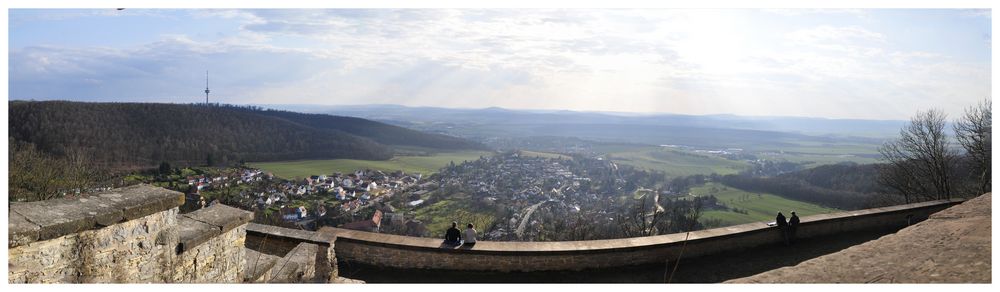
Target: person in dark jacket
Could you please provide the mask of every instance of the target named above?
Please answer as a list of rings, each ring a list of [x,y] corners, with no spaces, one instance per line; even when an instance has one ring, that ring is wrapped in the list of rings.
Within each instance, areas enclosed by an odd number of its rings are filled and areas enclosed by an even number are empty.
[[[776,217],[776,224],[778,228],[782,235],[782,237],[786,245],[790,244],[789,243],[788,232],[788,222],[786,221],[786,217],[780,212],[779,211]]]
[[[799,217],[797,216],[795,212],[791,212],[791,216],[789,220],[788,227],[788,234],[789,242],[794,242],[796,234],[797,226],[799,225],[800,221]]]
[[[457,228],[457,222],[452,222],[452,226],[446,232],[445,239],[444,243],[450,245],[461,245],[461,232]]]

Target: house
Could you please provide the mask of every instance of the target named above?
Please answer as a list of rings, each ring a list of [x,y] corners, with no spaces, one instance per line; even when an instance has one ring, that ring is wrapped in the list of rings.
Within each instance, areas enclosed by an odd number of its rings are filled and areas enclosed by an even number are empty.
[[[300,219],[299,213],[298,212],[298,208],[284,207],[283,207],[279,209],[279,210],[281,218],[286,221],[296,221]]]
[[[405,218],[404,214],[400,213],[385,213],[385,214],[389,219],[390,224],[395,225],[403,225],[405,222]]]
[[[283,220],[288,221],[297,221],[307,217],[307,209],[303,205],[298,207],[283,207],[279,209],[280,214]]]
[[[373,232],[378,232],[380,228],[381,224],[382,215],[383,215],[381,211],[376,210],[371,219],[362,221],[358,221],[345,224],[339,227],[343,228],[362,231]]]
[[[410,220],[405,223],[406,229],[406,235],[411,236],[421,237],[426,235],[428,231],[425,225],[421,221],[417,220]]]
[[[317,213],[317,217],[321,217],[325,215],[326,215],[327,211],[324,205],[320,203],[316,209]]]

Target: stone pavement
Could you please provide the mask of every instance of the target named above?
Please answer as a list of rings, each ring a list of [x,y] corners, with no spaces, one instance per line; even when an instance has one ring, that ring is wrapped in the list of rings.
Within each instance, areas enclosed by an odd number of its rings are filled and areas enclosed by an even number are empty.
[[[781,268],[748,277],[731,280],[725,283],[991,283],[991,193],[981,196],[932,215],[928,220],[875,240],[834,253],[806,261],[794,266]]]

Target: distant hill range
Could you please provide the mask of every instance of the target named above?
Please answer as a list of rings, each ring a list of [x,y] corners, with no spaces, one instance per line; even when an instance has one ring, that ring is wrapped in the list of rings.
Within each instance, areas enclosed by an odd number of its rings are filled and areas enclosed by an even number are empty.
[[[141,103],[99,103],[56,101],[9,101],[9,140],[31,143],[44,152],[61,156],[80,152],[98,163],[125,166],[152,166],[164,161],[182,165],[223,164],[241,161],[266,161],[304,159],[328,159],[343,158],[377,160],[390,159],[393,155],[392,146],[412,146],[444,150],[485,149],[483,145],[459,138],[438,134],[431,134],[361,118],[299,113],[239,106]]]
[[[396,105],[354,105],[332,106],[302,105],[266,105],[265,107],[298,111],[360,117],[393,122],[415,122],[505,124],[556,124],[571,125],[588,124],[662,126],[681,128],[730,129],[768,131],[825,136],[881,138],[897,136],[900,128],[908,121],[896,120],[836,119],[809,117],[754,116],[742,116],[725,114],[711,115],[691,115],[660,113],[641,114],[637,113],[573,111],[565,110],[528,110],[508,109],[495,107],[476,109],[444,108],[434,107],[412,107]]]
[[[573,137],[592,141],[657,145],[679,145],[710,149],[739,148],[755,152],[780,151],[794,151],[800,145],[825,145],[840,144],[859,145],[860,152],[869,153],[888,138],[895,137],[905,121],[810,118],[796,117],[758,117],[723,115],[640,114],[630,113],[535,110],[515,110],[499,108],[465,109],[427,107],[410,107],[395,105],[313,106],[294,105],[262,105],[271,108],[359,117],[370,119],[422,131],[450,135],[487,143],[496,138],[519,138],[546,136]]]

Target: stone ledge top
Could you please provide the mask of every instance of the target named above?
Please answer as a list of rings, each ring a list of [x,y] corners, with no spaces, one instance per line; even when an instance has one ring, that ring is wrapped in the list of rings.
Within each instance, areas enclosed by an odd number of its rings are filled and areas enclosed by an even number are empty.
[[[189,250],[209,240],[214,237],[240,226],[249,223],[253,218],[253,213],[240,209],[219,204],[215,204],[206,208],[201,209],[185,214],[178,215],[179,235],[180,240],[178,249],[178,253]]]
[[[991,193],[987,193],[964,203],[933,214],[926,220],[885,236],[833,253],[801,262],[796,265],[783,267],[751,276],[730,280],[725,283],[991,283]]]
[[[335,239],[331,234],[311,231],[287,228],[277,226],[252,223],[247,225],[247,232],[250,232],[260,234],[273,238],[288,238],[296,241],[314,243],[320,243],[329,244]]]
[[[183,205],[185,196],[181,193],[145,184],[139,184],[110,190],[85,197],[68,199],[58,199],[30,202],[9,202],[8,223],[9,247],[21,246],[33,242],[51,239],[88,230],[100,228],[135,219]]]
[[[599,252],[680,244],[686,240],[697,241],[728,236],[748,232],[761,231],[775,228],[763,221],[732,226],[694,231],[688,233],[680,233],[643,237],[598,240],[547,242],[514,242],[480,241],[472,247],[464,246],[454,247],[442,245],[442,239],[405,236],[360,231],[330,227],[322,227],[314,237],[341,239],[414,249],[430,249],[444,251],[479,253],[540,253],[563,252]],[[832,221],[844,220],[881,214],[959,204],[962,199],[952,199],[860,210],[833,213],[802,217],[802,226]]]

